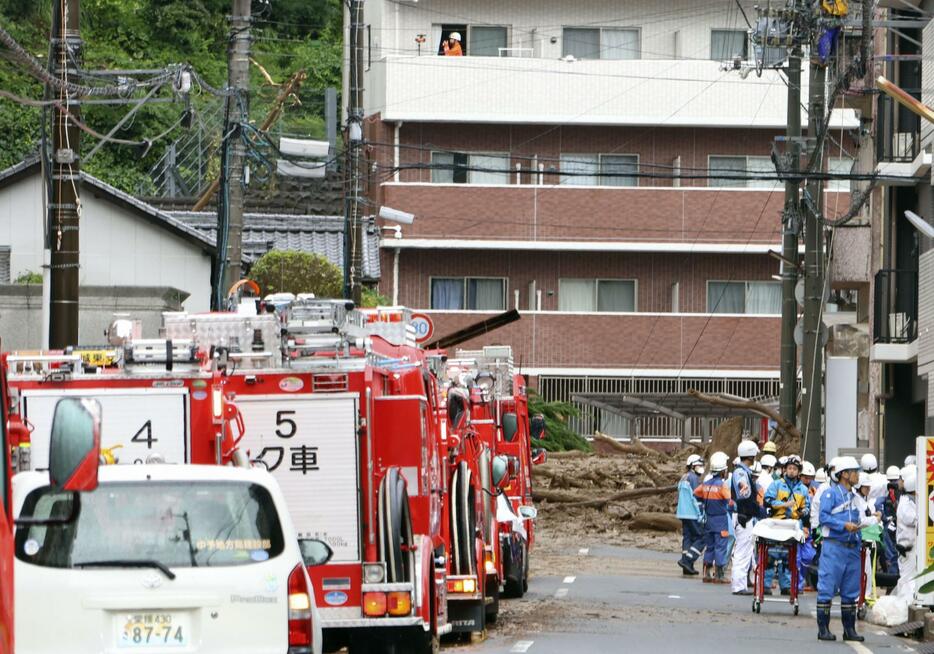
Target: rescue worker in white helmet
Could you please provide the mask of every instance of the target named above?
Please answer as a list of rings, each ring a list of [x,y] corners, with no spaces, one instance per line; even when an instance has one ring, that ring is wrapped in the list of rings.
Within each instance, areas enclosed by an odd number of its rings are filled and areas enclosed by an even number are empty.
[[[903,484],[903,492],[899,499],[897,511],[896,545],[899,555],[898,563],[899,569],[899,580],[894,593],[909,602],[913,601],[915,584],[914,580],[917,571],[916,558],[914,551],[917,539],[917,531],[918,515],[916,495],[917,489],[917,470],[915,465],[910,464],[901,469],[901,476]]]
[[[913,454],[909,454],[911,455],[906,456],[904,460],[903,466],[905,467],[913,465],[916,465],[916,456]]]
[[[856,496],[856,505],[860,512],[860,526],[864,527],[879,524],[881,518],[881,514],[875,511],[873,503],[870,502],[869,497],[872,486],[871,476],[863,470],[859,474],[858,483],[854,488]]]
[[[774,480],[772,474],[777,461],[774,455],[770,454],[764,454],[761,458],[760,463],[762,470],[757,479],[757,482],[761,490],[763,497],[765,492]]]
[[[865,640],[856,632],[857,604],[862,574],[861,559],[860,517],[853,489],[859,478],[859,463],[852,457],[847,456],[838,458],[836,469],[838,483],[824,492],[821,498],[820,507],[823,536],[819,567],[817,606],[818,639],[825,641],[837,640],[829,629],[831,603],[838,589],[841,597],[841,619],[844,629],[844,640],[853,641]]]
[[[726,479],[729,459],[724,452],[715,452],[710,459],[710,467],[711,477],[700,484],[694,493],[701,503],[707,519],[704,530],[706,550],[704,554],[704,583],[730,583],[725,577],[725,568],[727,560],[730,532],[731,491]]]
[[[900,482],[900,467],[892,465],[886,469],[887,486],[886,494],[875,501],[875,509],[882,514],[882,555],[881,560],[883,572],[891,578],[899,576],[898,563],[898,553],[896,545],[897,519],[897,508],[901,492]]]
[[[872,453],[866,453],[861,457],[860,462],[862,470],[869,476],[869,489],[868,502],[873,503],[877,499],[883,496],[886,491],[887,481],[886,476],[879,471],[877,458]]]
[[[753,467],[758,451],[758,445],[752,440],[744,440],[739,443],[737,450],[740,462],[733,472],[731,486],[733,500],[735,504],[736,523],[732,556],[731,588],[733,595],[751,595],[752,591],[748,589],[748,574],[753,562],[754,543],[753,528],[760,517],[762,509],[758,501],[758,491]]]
[[[772,483],[765,495],[765,506],[773,518],[801,520],[804,527],[808,524],[810,505],[810,494],[799,478],[802,462],[796,454],[785,458],[785,469],[782,477]],[[791,581],[790,570],[787,561],[788,551],[783,547],[769,548],[768,566],[764,572],[765,593],[769,594],[775,567],[779,568],[779,586],[783,595],[790,594]]]
[[[699,574],[693,565],[703,552],[704,533],[701,521],[702,513],[694,494],[695,489],[700,485],[703,472],[703,460],[698,454],[693,454],[688,457],[685,465],[686,471],[679,481],[678,488],[678,503],[675,516],[680,519],[682,524],[682,555],[678,563],[683,575],[690,576]]]
[[[826,466],[827,479],[819,486],[812,499],[812,503],[810,515],[810,523],[812,531],[816,532],[816,535],[819,539],[820,511],[820,502],[824,492],[837,482],[836,473],[836,465],[839,459],[838,457],[834,457]]]
[[[813,491],[812,487],[816,473],[815,466],[808,461],[803,461],[800,474],[800,479],[802,483],[808,490],[810,495],[813,496]]]

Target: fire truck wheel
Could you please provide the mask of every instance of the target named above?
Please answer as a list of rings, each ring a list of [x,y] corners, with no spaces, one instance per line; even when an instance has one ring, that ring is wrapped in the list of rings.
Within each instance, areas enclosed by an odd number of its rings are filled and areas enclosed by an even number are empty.
[[[379,493],[380,552],[387,569],[387,580],[391,583],[402,583],[411,581],[413,568],[412,559],[413,540],[407,490],[404,478],[396,468],[390,468],[381,482]]]
[[[527,559],[528,559],[526,546],[524,542],[518,552],[518,560],[514,560],[511,548],[507,550],[509,558],[509,560],[505,561],[507,573],[504,586],[503,597],[513,599],[517,599],[523,597],[527,588],[527,580],[528,570]]]
[[[453,490],[451,519],[454,538],[453,549],[456,574],[465,575],[476,575],[476,545],[477,523],[475,496],[471,478],[471,472],[466,462],[461,461],[454,474],[452,486]]]

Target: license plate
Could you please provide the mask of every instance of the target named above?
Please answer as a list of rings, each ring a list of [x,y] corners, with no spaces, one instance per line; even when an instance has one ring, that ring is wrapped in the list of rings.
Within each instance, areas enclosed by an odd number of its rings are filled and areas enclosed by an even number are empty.
[[[161,612],[147,612],[119,615],[116,620],[116,632],[117,646],[121,648],[152,648],[185,647],[189,644],[190,634],[190,618],[185,614]]]

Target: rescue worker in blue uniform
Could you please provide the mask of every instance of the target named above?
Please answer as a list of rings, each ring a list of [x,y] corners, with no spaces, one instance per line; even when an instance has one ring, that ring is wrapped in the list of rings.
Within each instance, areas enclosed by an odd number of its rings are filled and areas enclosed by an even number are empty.
[[[686,461],[686,472],[679,481],[678,488],[678,502],[675,516],[682,521],[682,556],[678,563],[683,575],[690,576],[700,574],[694,567],[695,561],[703,554],[704,546],[703,513],[693,493],[700,484],[703,473],[703,460],[698,454],[691,454]]]
[[[831,603],[835,594],[839,591],[841,598],[841,618],[844,630],[844,640],[861,642],[865,639],[856,632],[857,606],[862,572],[861,553],[860,516],[852,486],[858,483],[860,466],[854,457],[839,457],[837,467],[838,483],[825,491],[820,501],[820,523],[823,536],[822,549],[819,566],[817,608],[818,640],[833,641],[836,637],[829,629]]]
[[[725,568],[728,557],[729,544],[733,505],[729,483],[726,478],[729,459],[724,452],[715,452],[710,459],[710,467],[711,477],[700,484],[695,490],[694,494],[703,508],[706,516],[705,531],[705,546],[703,583],[731,583],[725,577]]]
[[[792,455],[786,458],[783,475],[772,483],[765,495],[764,502],[766,509],[770,511],[772,518],[800,520],[806,529],[809,522],[810,492],[798,478],[802,465],[800,457]],[[784,547],[769,548],[769,563],[764,573],[765,595],[772,594],[770,589],[776,565],[779,571],[779,587],[783,595],[790,595],[791,575],[787,560],[788,552]]]

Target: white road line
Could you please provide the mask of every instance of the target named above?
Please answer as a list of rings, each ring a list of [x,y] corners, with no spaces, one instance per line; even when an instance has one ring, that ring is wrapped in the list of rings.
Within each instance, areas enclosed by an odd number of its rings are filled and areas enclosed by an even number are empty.
[[[582,556],[587,556],[589,553],[589,548],[580,548],[579,551],[579,555]]]
[[[512,653],[524,653],[528,651],[531,647],[535,641],[523,641],[517,641],[513,646],[510,651]]]
[[[668,598],[671,599],[681,599],[681,596],[679,595],[669,595]]]
[[[563,581],[564,584],[572,584],[576,581],[576,576],[566,576]]]
[[[557,589],[554,595],[554,597],[559,599],[562,598],[566,597],[568,595],[569,589],[567,588],[562,587],[562,588]]]
[[[858,654],[872,654],[872,650],[867,647],[861,643],[857,642],[849,641],[843,641],[848,645]]]

